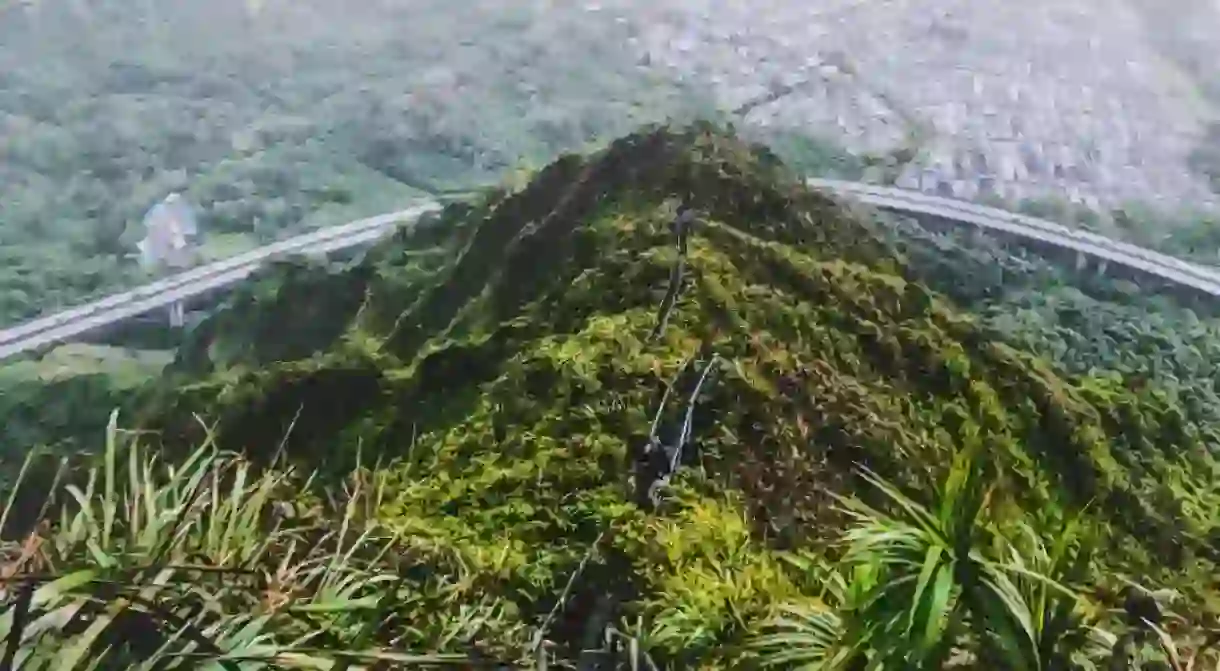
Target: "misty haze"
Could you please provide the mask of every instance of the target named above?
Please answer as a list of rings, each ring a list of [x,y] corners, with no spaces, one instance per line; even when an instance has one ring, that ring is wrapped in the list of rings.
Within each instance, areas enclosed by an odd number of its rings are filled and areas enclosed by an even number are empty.
[[[119,260],[132,249],[142,212],[171,191],[183,190],[201,206],[201,223],[219,256],[280,235],[389,210],[414,194],[494,182],[508,171],[626,132],[642,122],[720,115],[781,85],[792,91],[737,120],[753,132],[834,145],[857,155],[915,149],[914,160],[886,177],[901,186],[977,200],[1060,199],[1104,211],[1128,203],[1155,204],[1175,215],[1211,203],[1208,170],[1220,166],[1220,143],[1208,144],[1218,46],[1207,39],[1220,24],[1214,5],[1181,0],[1173,12],[1146,2],[857,1],[794,2],[359,2],[162,2],[58,0],[10,4],[0,23],[0,206],[4,246],[0,285],[0,320],[10,322],[135,280],[136,265]],[[844,163],[813,160],[815,173]]]
[[[1220,0],[0,0],[0,671],[364,669],[1032,671],[1220,669]]]

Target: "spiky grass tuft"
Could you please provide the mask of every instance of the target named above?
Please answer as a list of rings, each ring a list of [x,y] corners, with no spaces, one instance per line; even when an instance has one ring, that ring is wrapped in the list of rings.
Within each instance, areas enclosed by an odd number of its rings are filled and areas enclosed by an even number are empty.
[[[464,656],[416,655],[378,645],[390,635],[394,600],[403,584],[386,556],[398,540],[360,514],[382,494],[362,477],[351,477],[332,515],[295,511],[299,507],[282,498],[309,481],[285,466],[259,470],[240,456],[218,451],[210,438],[181,463],[165,463],[117,428],[117,417],[112,415],[103,456],[74,483],[65,484],[50,516],[18,542],[6,544],[0,595],[0,640],[3,646],[2,668],[67,671],[78,669],[354,669],[377,663],[425,665],[464,661]]]

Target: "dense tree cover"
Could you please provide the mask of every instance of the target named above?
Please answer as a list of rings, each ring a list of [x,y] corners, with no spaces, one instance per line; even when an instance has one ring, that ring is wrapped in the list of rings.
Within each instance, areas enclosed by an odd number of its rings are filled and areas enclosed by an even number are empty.
[[[65,454],[96,449],[96,440],[77,440],[83,431],[96,431],[96,427],[104,426],[113,409],[128,402],[133,394],[157,376],[173,358],[172,352],[162,351],[134,351],[115,348],[73,344],[58,348],[39,358],[8,362],[0,368],[0,445],[0,488],[9,486],[17,475],[20,464],[32,448],[53,449],[56,453]]]
[[[1166,212],[1164,208],[1158,209],[1135,203],[1117,209],[1111,213],[1111,218],[1118,231],[1117,237],[1176,256],[1212,266],[1220,266],[1220,217],[1215,210],[1199,210],[1183,209],[1177,212]]]
[[[1047,262],[912,229],[909,223],[867,218],[796,182],[774,155],[702,124],[686,130],[650,129],[619,139],[597,155],[561,157],[519,188],[502,189],[402,233],[346,268],[285,266],[234,297],[229,308],[198,329],[165,378],[129,396],[123,424],[148,432],[132,436],[112,427],[109,454],[65,505],[62,520],[35,532],[47,548],[14,564],[31,573],[52,565],[61,580],[8,603],[0,633],[36,660],[56,653],[130,665],[185,650],[259,657],[289,668],[331,662],[423,661],[598,668],[797,668],[1123,668],[1125,655],[1192,657],[1210,634],[1217,535],[1217,424],[1164,383],[1201,384],[1214,362],[1214,324],[1196,316],[1197,332],[1176,329],[1185,313],[1163,312],[1158,324],[1130,329],[1127,315],[1154,308],[1152,299],[1089,287],[1021,297],[1022,287],[1064,276]],[[167,470],[120,446],[130,441],[188,465]],[[18,612],[46,618],[26,636],[15,624]],[[158,583],[132,569],[165,561]],[[70,608],[80,616],[60,628],[48,614]],[[127,593],[155,601],[159,608],[128,607]]]
[[[246,245],[298,230],[398,209],[422,193],[481,184],[522,163],[541,165],[562,151],[625,132],[639,123],[702,108],[702,99],[685,85],[639,68],[626,45],[633,26],[608,19],[592,20],[581,3],[525,2],[299,2],[91,0],[87,2],[16,3],[3,9],[0,32],[0,325],[138,281],[142,275],[130,255],[144,211],[171,190],[182,190],[201,207],[201,226],[214,234],[239,234]]]
[[[200,206],[206,257],[222,256],[292,232],[401,208],[415,197],[496,181],[510,168],[543,165],[559,153],[622,134],[642,121],[716,113],[697,79],[678,79],[642,65],[628,46],[637,26],[574,2],[362,2],[353,7],[327,1],[242,0],[145,2],[137,0],[91,0],[87,2],[16,3],[6,8],[0,33],[0,326],[139,282],[147,277],[132,257],[142,214],[169,191],[182,190]],[[1106,232],[1205,262],[1216,262],[1220,230],[1211,219],[1146,212],[1131,206]],[[754,129],[790,164],[815,174],[892,179],[907,157],[858,157],[789,129]],[[1073,221],[1098,215],[1055,205],[1046,214]],[[1183,217],[1190,225],[1165,225]]]
[[[906,256],[918,278],[974,314],[992,336],[1041,355],[1066,375],[1117,375],[1129,385],[1154,387],[1175,398],[1196,422],[1215,423],[1220,417],[1220,370],[1220,314],[1215,305],[1201,304],[1187,307],[1147,286],[1097,275],[1094,269],[1076,270],[1075,266],[1048,259],[1012,243],[1007,245],[963,231],[931,233],[912,221],[890,221],[893,244]]]
[[[983,199],[990,205],[1045,219],[1071,227],[1078,227],[1197,263],[1215,266],[1220,265],[1220,219],[1214,209],[1176,206],[1172,207],[1136,202],[1128,202],[1106,210],[1098,210],[1081,203],[1074,203],[1062,198],[1027,198],[1013,204],[1000,198]]]

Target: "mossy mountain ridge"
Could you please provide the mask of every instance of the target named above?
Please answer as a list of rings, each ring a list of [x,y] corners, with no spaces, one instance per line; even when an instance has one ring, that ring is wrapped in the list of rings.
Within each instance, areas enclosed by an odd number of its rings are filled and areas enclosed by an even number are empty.
[[[589,157],[565,156],[541,171],[522,190],[489,194],[478,204],[454,206],[383,243],[358,263],[338,271],[293,266],[267,274],[200,329],[134,416],[169,447],[201,440],[199,417],[208,418],[221,446],[267,456],[277,451],[329,470],[377,458],[389,492],[374,517],[400,533],[420,598],[415,626],[423,643],[451,606],[436,597],[447,576],[460,575],[472,607],[497,614],[500,625],[475,635],[487,653],[503,658],[528,647],[530,626],[546,618],[583,558],[595,557],[574,584],[551,639],[578,649],[607,622],[636,617],[670,627],[651,637],[661,658],[678,665],[730,660],[746,631],[782,604],[815,600],[821,588],[791,557],[831,553],[843,521],[835,496],[860,491],[859,464],[917,493],[965,448],[984,452],[1013,504],[1051,512],[1085,507],[1115,528],[1107,561],[1126,571],[1156,566],[1167,575],[1213,557],[1212,529],[1164,484],[1216,469],[1203,436],[1164,396],[1103,377],[1061,378],[1033,356],[992,340],[970,318],[919,281],[921,271],[892,250],[870,220],[798,182],[772,155],[710,126],[642,130]],[[667,387],[681,406],[694,371],[712,363],[709,379],[692,401],[691,442],[658,507],[640,505],[635,477]],[[660,423],[661,435],[681,424],[680,412]]]

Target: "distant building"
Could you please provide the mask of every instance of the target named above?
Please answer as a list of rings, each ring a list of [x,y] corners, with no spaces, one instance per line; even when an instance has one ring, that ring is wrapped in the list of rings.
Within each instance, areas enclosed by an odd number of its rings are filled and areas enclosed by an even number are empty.
[[[172,193],[146,213],[143,222],[146,232],[145,237],[137,243],[143,265],[156,270],[168,269],[179,270],[191,266],[196,260],[198,225],[194,208],[180,194]],[[175,327],[183,327],[185,314],[182,302],[176,302],[168,308],[170,324]]]
[[[148,267],[181,269],[191,266],[196,258],[196,241],[198,234],[198,224],[194,208],[179,193],[172,193],[146,213],[143,222],[147,234],[138,244],[143,263]]]

